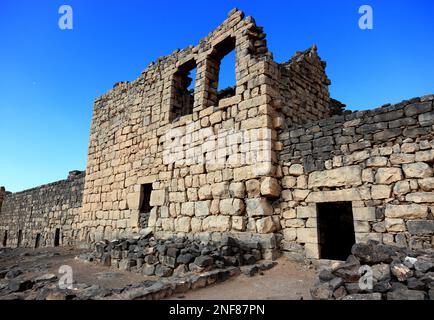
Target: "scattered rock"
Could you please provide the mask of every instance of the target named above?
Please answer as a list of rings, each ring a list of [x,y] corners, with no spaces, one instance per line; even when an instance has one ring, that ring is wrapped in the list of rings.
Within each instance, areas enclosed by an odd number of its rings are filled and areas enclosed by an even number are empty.
[[[34,284],[34,282],[30,280],[27,280],[16,278],[9,281],[8,287],[11,292],[20,292],[28,290],[32,288]]]
[[[341,262],[332,266],[323,266],[318,275],[318,281],[311,291],[312,299],[363,300],[416,300],[433,299],[434,275],[433,269],[434,259],[434,253],[432,249],[414,251],[409,249],[380,244],[374,241],[370,241],[366,244],[356,244],[352,247],[351,254],[345,263]],[[359,283],[360,277],[363,277],[363,282]]]

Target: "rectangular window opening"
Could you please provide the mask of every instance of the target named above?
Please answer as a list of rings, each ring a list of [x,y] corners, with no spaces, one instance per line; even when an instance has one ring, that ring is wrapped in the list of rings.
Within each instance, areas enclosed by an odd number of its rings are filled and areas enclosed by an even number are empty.
[[[340,260],[345,261],[351,253],[351,249],[355,242],[355,235],[352,208],[352,202],[332,202],[328,203],[317,203],[317,210],[320,252],[320,259]]]
[[[223,99],[229,98],[235,95],[236,87],[236,42],[234,37],[228,37],[213,48],[213,52],[210,56],[209,67],[210,72],[208,76],[210,91],[209,98],[212,105],[218,105],[219,101]]]
[[[183,116],[188,115],[193,113],[194,99],[194,93],[196,78],[196,62],[193,60],[191,60],[179,67],[173,76],[172,84],[173,88],[170,114],[169,118],[170,122],[174,122]]]

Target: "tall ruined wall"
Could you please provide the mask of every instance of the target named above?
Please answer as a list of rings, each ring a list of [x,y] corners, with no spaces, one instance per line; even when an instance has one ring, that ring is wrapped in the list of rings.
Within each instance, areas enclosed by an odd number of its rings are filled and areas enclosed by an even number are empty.
[[[325,74],[325,63],[320,60],[314,47],[297,55],[287,63],[280,65],[274,62],[266,45],[265,34],[252,18],[235,9],[229,13],[228,19],[195,46],[180,50],[151,64],[135,82],[118,84],[114,89],[96,100],[93,114],[81,225],[80,239],[89,242],[103,238],[113,238],[148,228],[161,236],[192,234],[219,237],[221,232],[260,234],[272,234],[280,228],[279,216],[273,207],[280,188],[275,178],[278,161],[277,154],[282,148],[282,143],[277,140],[277,131],[290,124],[328,117],[328,80]],[[233,48],[236,53],[236,84],[233,96],[218,100],[217,89],[220,61]],[[188,93],[182,85],[195,80],[184,77],[195,66],[197,70],[193,93]],[[149,200],[149,207],[143,210],[143,203]]]
[[[316,46],[313,47],[303,52],[297,52],[295,56],[288,62],[279,65],[280,72],[279,89],[282,101],[282,113],[285,115],[286,125],[290,127],[296,124],[301,124],[317,120],[328,118],[330,113],[329,105],[330,101],[328,87],[330,83],[325,71],[326,63],[319,58]]]
[[[434,176],[433,172],[434,156],[434,126],[433,97],[432,95],[373,110],[358,112],[343,116],[337,116],[284,130],[279,134],[279,140],[283,142],[284,148],[280,154],[282,191],[281,213],[284,239],[282,245],[288,256],[300,259],[305,253],[308,258],[318,258],[320,248],[317,221],[317,203],[351,201],[357,242],[373,239],[381,242],[416,248],[429,247],[433,246],[434,222]]]
[[[0,187],[0,209],[1,211],[2,203],[6,195],[6,191],[5,187]]]
[[[81,239],[88,241],[104,238],[112,238],[126,233],[137,232],[147,227],[162,236],[173,234],[224,232],[250,232],[272,233],[278,225],[278,216],[271,218],[272,210],[267,200],[268,192],[264,186],[263,192],[250,192],[246,186],[246,181],[257,178],[253,186],[258,190],[265,177],[275,175],[277,160],[273,146],[277,136],[275,128],[283,123],[274,104],[278,102],[277,82],[279,71],[266,47],[265,35],[251,17],[244,18],[243,12],[233,10],[226,21],[194,47],[178,50],[150,65],[137,80],[131,83],[123,83],[96,100],[93,114],[81,224]],[[236,50],[236,83],[235,96],[217,101],[217,91],[219,59],[229,51],[231,44]],[[185,71],[195,64],[197,71],[191,114],[180,115],[172,109],[186,99],[179,99],[178,87]],[[146,194],[141,193],[144,184],[152,184],[150,199],[151,212],[140,212]]]
[[[7,193],[4,198],[0,213],[0,240],[2,246],[6,241],[6,246],[11,247],[17,246],[19,241],[19,232],[21,229],[21,235],[20,246],[34,247],[38,241],[39,246],[54,246],[56,229],[59,229],[59,245],[70,245],[74,244],[74,239],[77,235],[77,221],[82,203],[82,194],[84,186],[84,172],[71,172],[67,180],[60,181],[17,193]]]

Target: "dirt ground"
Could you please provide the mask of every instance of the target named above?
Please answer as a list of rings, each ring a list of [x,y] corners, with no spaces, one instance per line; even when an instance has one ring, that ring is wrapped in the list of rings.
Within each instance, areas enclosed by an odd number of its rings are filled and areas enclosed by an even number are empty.
[[[288,261],[286,258],[280,258],[277,265],[270,270],[263,273],[263,275],[258,275],[251,277],[241,275],[210,287],[188,292],[182,295],[175,295],[169,299],[186,300],[272,300],[311,300],[309,289],[313,286],[315,273],[313,268],[308,266]]]
[[[59,267],[66,264],[72,268],[74,283],[80,286],[86,285],[90,286],[95,285],[110,290],[121,290],[130,285],[141,283],[147,280],[156,280],[156,277],[149,277],[136,273],[119,270],[80,261],[74,258],[79,254],[86,251],[61,247],[55,248],[26,249],[0,250],[0,270],[11,269],[18,269],[22,271],[21,278],[32,279],[47,274],[53,274],[60,278]],[[305,265],[290,262],[284,258],[280,258],[276,266],[271,269],[253,277],[242,275],[212,286],[178,295],[172,296],[171,299],[196,300],[213,299],[217,300],[234,299],[258,300],[269,299],[291,300],[310,299],[309,289],[312,285],[314,280],[314,269]]]

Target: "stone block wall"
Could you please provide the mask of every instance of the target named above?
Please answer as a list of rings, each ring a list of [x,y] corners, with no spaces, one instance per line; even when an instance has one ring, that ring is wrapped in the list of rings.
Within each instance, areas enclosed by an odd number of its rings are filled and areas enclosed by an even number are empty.
[[[8,244],[17,246],[20,229],[22,237],[21,245],[52,245],[56,229],[60,229],[63,237],[62,244],[126,238],[138,233],[146,235],[152,231],[157,238],[187,237],[191,240],[219,241],[228,235],[240,240],[261,242],[263,257],[276,258],[280,246],[288,256],[297,259],[320,258],[317,203],[351,202],[356,242],[370,239],[416,248],[433,246],[433,231],[434,147],[433,132],[434,118],[433,95],[371,110],[330,117],[329,80],[325,72],[326,64],[318,56],[316,47],[297,53],[288,63],[276,64],[267,46],[265,33],[252,17],[245,17],[241,11],[233,9],[224,22],[196,45],[175,52],[150,64],[136,81],[117,83],[112,90],[95,100],[90,136],[86,173],[73,172],[68,180],[13,194],[0,190],[1,219],[0,232],[8,237]],[[236,52],[235,89],[227,91],[223,98],[219,95],[218,86],[221,59],[232,50]],[[196,69],[196,79],[191,79],[192,69]]]
[[[325,72],[326,62],[322,61],[317,53],[317,47],[314,46],[303,52],[297,52],[295,56],[287,62],[280,65],[280,74],[279,89],[283,105],[282,112],[285,115],[286,125],[290,127],[296,124],[301,124],[317,120],[328,118],[330,113],[330,99],[328,87],[331,83]]]
[[[78,229],[77,220],[82,203],[82,194],[84,186],[84,179],[85,173],[78,171],[72,171],[67,179],[28,190],[15,193],[4,193],[3,204],[0,200],[0,236],[1,246],[14,247],[19,245],[24,247],[47,246],[51,246],[55,245],[55,239],[56,229],[59,229],[59,241],[58,245],[72,245],[77,235]]]
[[[282,189],[280,209],[283,238],[282,246],[288,256],[295,258],[319,258],[320,252],[317,223],[317,204],[325,202],[352,202],[354,225],[356,242],[364,242],[370,238],[384,243],[415,248],[425,248],[433,246],[434,222],[433,218],[434,206],[434,170],[434,128],[433,95],[407,101],[394,105],[387,105],[377,109],[358,112],[342,116],[337,116],[284,130],[278,136],[285,146],[279,156],[281,167],[280,173]]]
[[[235,9],[229,13],[228,19],[196,45],[175,52],[151,64],[135,82],[118,84],[115,88],[95,101],[92,124],[82,213],[80,218],[81,240],[90,242],[123,236],[149,228],[161,237],[203,233],[244,232],[264,234],[272,233],[280,228],[279,216],[273,212],[272,203],[280,190],[275,176],[278,162],[277,153],[283,145],[277,140],[277,131],[285,126],[285,118],[291,117],[294,122],[300,121],[292,114],[284,115],[280,109],[296,107],[313,113],[308,119],[318,119],[326,114],[328,94],[324,66],[313,48],[285,65],[275,63],[266,45],[265,34],[252,17],[245,18],[242,12]],[[218,100],[217,89],[220,59],[232,49],[236,51],[236,84],[233,96]],[[193,94],[183,85],[193,82],[186,76],[193,67],[197,68]],[[297,94],[304,95],[293,105],[290,100]],[[149,200],[148,210],[143,210],[143,202]],[[280,87],[285,89],[285,100],[281,98]],[[150,195],[142,193],[150,186]],[[321,97],[317,99],[313,96],[318,92]],[[299,75],[306,70],[309,74]]]

